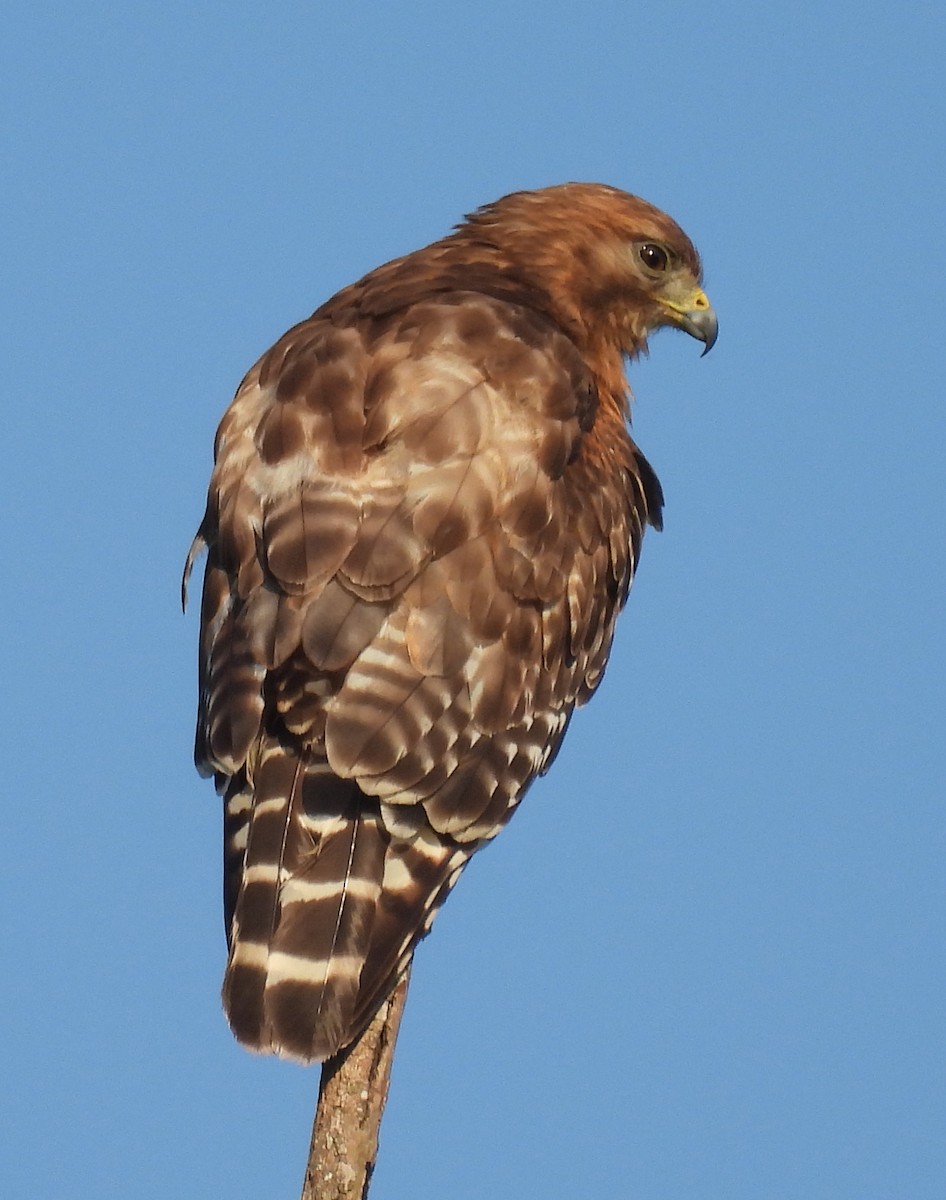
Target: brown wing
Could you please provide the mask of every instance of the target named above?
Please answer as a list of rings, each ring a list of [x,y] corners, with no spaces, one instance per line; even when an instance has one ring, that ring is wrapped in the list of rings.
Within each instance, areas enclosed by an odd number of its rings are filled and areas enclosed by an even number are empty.
[[[319,315],[288,333],[247,376],[220,428],[207,512],[199,537],[210,548],[203,595],[197,760],[225,794],[227,916],[230,953],[223,997],[235,1034],[249,1046],[309,1061],[328,1057],[355,1037],[393,985],[470,855],[504,825],[532,779],[547,767],[574,706],[587,698],[601,677],[645,522],[659,517],[659,485],[627,436],[618,404],[599,405],[595,382],[571,341],[530,310],[480,295],[458,294],[341,327]]]

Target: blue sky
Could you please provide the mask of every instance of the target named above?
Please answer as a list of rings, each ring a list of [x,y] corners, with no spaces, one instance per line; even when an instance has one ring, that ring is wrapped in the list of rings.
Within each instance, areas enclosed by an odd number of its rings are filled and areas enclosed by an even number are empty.
[[[558,761],[496,844],[474,862],[418,955],[371,1199],[632,1196],[647,1200],[940,1200],[946,1175],[944,957],[943,334],[946,16],[926,4],[507,3],[54,5],[12,1],[0,37],[3,443],[6,798],[1,809],[5,1021],[2,1034],[3,1197],[296,1197],[299,1192],[318,1073],[248,1056],[231,1041],[217,999],[224,960],[217,797],[191,768],[196,616],[178,611],[179,570],[203,507],[215,426],[242,374],[280,332],[371,266],[441,236],[466,210],[516,188],[593,178],[636,191],[674,214],[701,249],[722,332],[708,359],[691,340],[662,333],[633,372],[636,434],[668,496],[665,533],[650,536],[604,686],[574,724]]]

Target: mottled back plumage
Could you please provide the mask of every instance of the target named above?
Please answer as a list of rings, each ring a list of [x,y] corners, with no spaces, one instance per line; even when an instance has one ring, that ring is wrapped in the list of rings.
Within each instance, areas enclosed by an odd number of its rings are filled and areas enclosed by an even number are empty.
[[[636,245],[657,243],[674,257],[676,274],[697,289],[700,265],[688,240],[671,220],[637,198],[595,184],[512,195],[482,210],[441,242],[381,267],[334,297],[277,342],[246,376],[218,431],[207,509],[191,555],[208,548],[201,617],[197,762],[224,797],[226,918],[230,952],[223,997],[233,1031],[249,1047],[306,1061],[328,1058],[355,1038],[391,989],[469,857],[504,826],[532,780],[548,767],[572,712],[599,684],[648,521],[659,528],[662,497],[657,478],[629,436],[622,354],[636,354],[659,323],[689,326],[659,299]]]

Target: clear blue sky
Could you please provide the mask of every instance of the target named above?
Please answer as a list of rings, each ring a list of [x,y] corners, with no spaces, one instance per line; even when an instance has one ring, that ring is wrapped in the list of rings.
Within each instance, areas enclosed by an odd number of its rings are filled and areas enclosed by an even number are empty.
[[[218,800],[190,766],[197,618],[178,611],[179,569],[202,511],[215,426],[243,372],[279,333],[364,270],[442,235],[462,213],[509,190],[575,179],[602,180],[642,194],[674,214],[701,249],[722,332],[705,361],[691,340],[662,333],[633,373],[636,434],[668,493],[666,532],[650,536],[605,684],[507,832],[472,865],[418,956],[371,1200],[613,1196],[649,1200],[939,1200],[946,1192],[944,877],[944,250],[946,18],[941,4],[567,3],[54,4],[12,0],[0,37],[4,584],[3,989],[0,1192],[5,1198],[297,1197],[319,1074],[247,1055],[232,1042],[217,1001],[223,963]]]

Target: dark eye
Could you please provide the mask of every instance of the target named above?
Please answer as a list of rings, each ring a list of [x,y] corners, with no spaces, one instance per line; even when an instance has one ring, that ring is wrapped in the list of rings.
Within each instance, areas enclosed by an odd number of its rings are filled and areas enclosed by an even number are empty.
[[[666,270],[669,264],[668,254],[660,245],[653,243],[643,243],[639,249],[639,257],[646,267],[657,272],[662,272]]]

